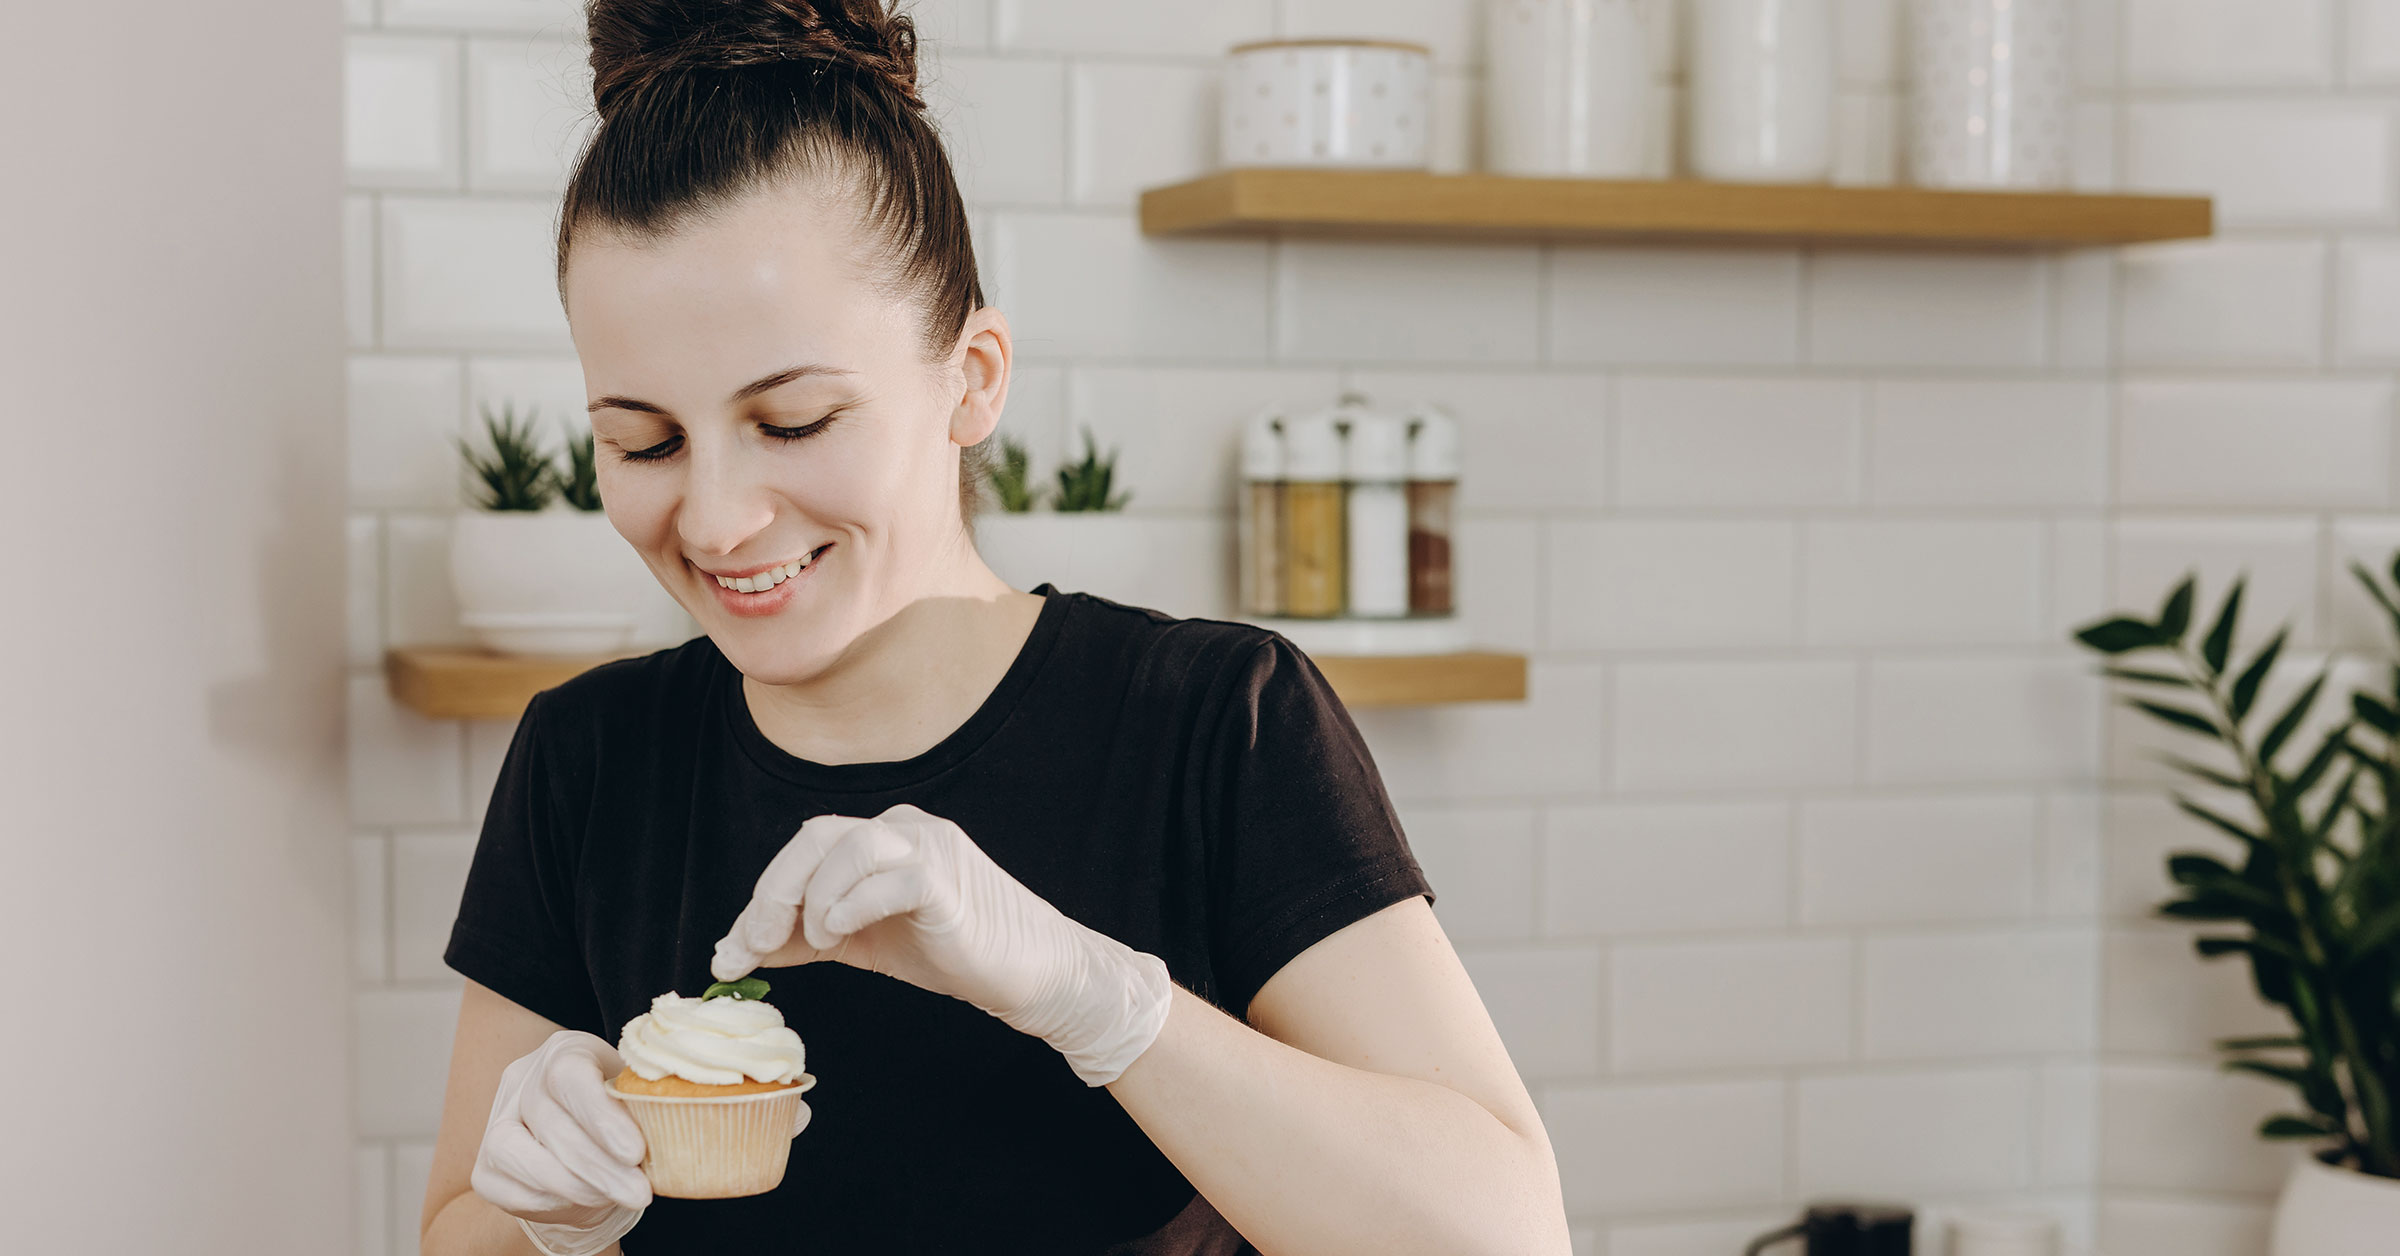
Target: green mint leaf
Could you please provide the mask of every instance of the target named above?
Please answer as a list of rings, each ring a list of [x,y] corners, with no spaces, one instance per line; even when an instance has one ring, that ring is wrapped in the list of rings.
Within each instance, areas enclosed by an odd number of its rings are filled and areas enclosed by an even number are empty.
[[[762,1000],[768,992],[769,986],[765,980],[755,977],[749,977],[737,982],[719,982],[711,984],[702,995],[703,1000],[726,997],[742,1000]]]

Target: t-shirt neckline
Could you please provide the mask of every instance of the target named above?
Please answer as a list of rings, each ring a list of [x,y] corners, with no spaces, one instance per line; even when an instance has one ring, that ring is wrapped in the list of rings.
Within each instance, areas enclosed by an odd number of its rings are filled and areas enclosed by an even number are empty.
[[[935,745],[908,759],[844,764],[823,764],[794,755],[768,738],[752,718],[741,683],[743,675],[720,650],[712,650],[721,668],[718,689],[724,718],[736,742],[763,771],[796,784],[826,792],[867,793],[898,789],[930,780],[967,758],[1005,724],[1035,679],[1061,631],[1070,598],[1046,582],[1029,591],[1045,598],[1026,640],[994,689],[967,719]]]

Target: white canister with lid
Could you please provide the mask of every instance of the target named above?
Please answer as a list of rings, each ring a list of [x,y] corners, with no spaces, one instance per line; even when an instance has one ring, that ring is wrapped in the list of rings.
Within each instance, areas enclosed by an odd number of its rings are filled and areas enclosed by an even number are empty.
[[[1486,17],[1485,166],[1498,174],[1630,178],[1651,174],[1655,105],[1650,58],[1650,5],[1647,0],[1489,0]]]
[[[1823,182],[1832,175],[1835,85],[1832,0],[1691,0],[1691,61],[1688,148],[1693,172],[1703,179],[1749,182]]]
[[[1422,45],[1380,40],[1290,40],[1242,44],[1229,52],[1222,86],[1219,135],[1220,159],[1225,166],[1314,167],[1422,169],[1429,165],[1432,80],[1430,51]]]
[[[1347,499],[1346,538],[1347,614],[1361,618],[1400,618],[1409,613],[1408,511],[1405,484],[1408,473],[1408,424],[1402,419],[1357,408],[1346,408],[1344,476]]]

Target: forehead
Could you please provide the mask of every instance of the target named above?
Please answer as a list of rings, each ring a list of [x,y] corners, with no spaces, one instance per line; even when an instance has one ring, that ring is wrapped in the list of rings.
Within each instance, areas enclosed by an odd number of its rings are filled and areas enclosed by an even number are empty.
[[[862,260],[872,256],[855,207],[843,196],[778,181],[687,219],[661,235],[637,235],[604,227],[578,228],[563,282],[571,333],[595,391],[619,391],[630,386],[671,387],[677,379],[711,383],[742,372],[741,381],[799,361],[858,366],[907,327],[909,308]]]

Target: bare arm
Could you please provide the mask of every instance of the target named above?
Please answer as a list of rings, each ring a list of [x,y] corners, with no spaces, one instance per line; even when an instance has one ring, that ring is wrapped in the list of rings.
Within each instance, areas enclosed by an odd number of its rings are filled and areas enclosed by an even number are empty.
[[[1468,977],[1423,898],[1413,898],[1352,924],[1308,949],[1272,977],[1250,1005],[1247,1026],[1179,987],[1160,1036],[1110,1088],[1123,1107],[1226,1219],[1257,1248],[1287,1256],[1491,1253],[1495,1256],[1564,1256],[1570,1246],[1554,1157],[1538,1114]]]
[[[470,1190],[470,1178],[501,1075],[508,1064],[540,1047],[561,1026],[470,980],[465,985],[445,1092],[444,1103],[420,1224],[422,1256],[537,1256],[516,1220]],[[621,1247],[612,1243],[603,1256],[621,1256]]]

